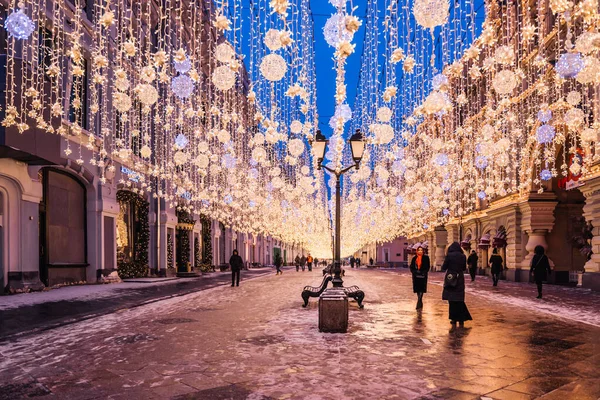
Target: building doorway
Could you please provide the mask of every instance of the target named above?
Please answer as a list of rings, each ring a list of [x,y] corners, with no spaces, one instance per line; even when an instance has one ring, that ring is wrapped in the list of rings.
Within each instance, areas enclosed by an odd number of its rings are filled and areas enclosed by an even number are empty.
[[[40,256],[40,280],[48,287],[56,284],[77,282],[86,280],[87,258],[86,200],[85,185],[65,171],[48,168],[42,170],[43,198],[39,208]]]

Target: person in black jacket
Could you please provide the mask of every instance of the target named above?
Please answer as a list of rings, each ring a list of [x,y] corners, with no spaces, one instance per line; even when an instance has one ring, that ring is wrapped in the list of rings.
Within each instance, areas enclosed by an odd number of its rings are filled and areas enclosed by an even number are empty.
[[[243,261],[241,257],[239,255],[237,250],[233,250],[233,254],[230,258],[229,263],[231,268],[232,274],[232,284],[231,286],[233,287],[235,282],[235,286],[239,286],[240,274],[240,272],[243,266]]]
[[[283,261],[282,257],[278,254],[277,255],[275,258],[276,274],[277,275],[282,274],[281,265],[282,267]]]
[[[545,254],[545,250],[543,246],[539,245],[534,248],[534,256],[532,260],[531,266],[530,273],[534,275],[534,279],[537,286],[538,292],[537,298],[540,299],[542,298],[542,285],[543,281],[547,279],[547,275],[551,273],[551,269],[548,257]]]
[[[472,283],[475,279],[477,270],[478,256],[475,250],[472,250],[472,251],[467,260],[468,267]]]
[[[427,292],[427,285],[428,273],[430,269],[430,260],[428,256],[424,254],[424,249],[420,245],[417,249],[417,255],[411,260],[410,269],[412,274],[413,288],[413,292],[418,294],[418,299],[416,309],[419,310],[423,308],[422,298],[423,294]]]
[[[498,249],[494,247],[493,251],[493,255],[490,257],[489,262],[491,265],[491,270],[493,281],[493,286],[497,286],[503,266],[503,261],[502,257],[498,254]]]
[[[464,272],[466,269],[466,258],[458,242],[453,242],[448,249],[447,255],[442,266],[442,271],[447,271],[444,280],[444,285],[442,299],[449,301],[449,318],[451,321],[453,331],[458,321],[460,327],[464,327],[464,321],[473,320],[464,301],[465,297],[465,289]]]

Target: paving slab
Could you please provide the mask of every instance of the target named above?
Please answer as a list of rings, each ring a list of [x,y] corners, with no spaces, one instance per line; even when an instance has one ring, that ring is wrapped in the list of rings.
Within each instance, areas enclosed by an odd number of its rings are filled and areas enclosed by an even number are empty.
[[[414,310],[416,301],[408,275],[379,270],[349,270],[345,278],[345,285],[358,285],[366,294],[364,310],[351,301],[349,331],[345,334],[319,333],[317,300],[312,298],[307,308],[302,308],[301,290],[306,285],[317,285],[322,279],[321,271],[284,270],[283,276],[271,274],[243,282],[240,287],[220,286],[127,309],[0,343],[0,393],[11,400],[30,390],[41,398],[79,399],[98,398],[125,399],[425,399],[599,399],[600,392],[600,327],[506,302],[468,290],[466,300],[474,319],[465,329],[449,330],[447,303],[441,300],[441,287],[432,282],[425,297],[423,312]]]

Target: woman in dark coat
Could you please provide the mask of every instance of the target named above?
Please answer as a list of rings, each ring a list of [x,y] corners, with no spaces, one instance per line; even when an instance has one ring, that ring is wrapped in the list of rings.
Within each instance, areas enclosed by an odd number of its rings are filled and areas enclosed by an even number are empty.
[[[493,251],[493,255],[490,257],[489,262],[491,266],[491,270],[493,281],[493,286],[497,286],[503,267],[503,261],[502,257],[498,253],[498,249],[494,247]]]
[[[466,320],[473,320],[464,301],[465,297],[465,287],[464,272],[466,269],[466,258],[458,242],[453,242],[448,249],[447,255],[442,266],[442,271],[446,271],[444,282],[444,286],[442,299],[449,301],[449,317],[453,330],[458,322],[462,328]]]
[[[532,260],[530,272],[534,275],[534,279],[537,286],[538,292],[537,298],[540,299],[542,298],[542,283],[547,279],[547,275],[551,273],[551,269],[548,257],[545,254],[545,250],[543,246],[539,245],[535,247],[534,252],[535,254]]]
[[[276,275],[282,274],[281,266],[283,265],[283,260],[282,258],[278,253],[275,259],[276,273]]]
[[[419,310],[423,308],[422,298],[423,294],[427,292],[427,285],[428,273],[430,269],[430,260],[428,256],[424,254],[424,249],[420,245],[417,249],[417,255],[411,260],[410,269],[412,274],[413,288],[413,292],[418,294],[418,299],[416,309]]]
[[[478,258],[478,256],[475,250],[472,250],[472,251],[467,260],[468,267],[472,282],[475,280],[477,268]]]
[[[234,286],[234,282],[237,286],[239,286],[240,274],[240,272],[243,266],[243,261],[241,257],[239,255],[237,250],[233,250],[233,254],[230,258],[229,263],[231,268],[232,274],[232,287]]]

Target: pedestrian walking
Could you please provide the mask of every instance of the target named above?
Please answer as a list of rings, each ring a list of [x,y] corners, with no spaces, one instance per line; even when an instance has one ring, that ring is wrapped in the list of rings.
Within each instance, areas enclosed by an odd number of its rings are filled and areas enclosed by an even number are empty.
[[[318,269],[319,264],[319,260],[316,258],[315,257],[314,262],[315,267],[317,267]]]
[[[306,259],[308,270],[308,271],[312,271],[313,257],[308,252],[307,261]]]
[[[475,280],[477,268],[478,258],[478,256],[475,250],[472,250],[472,251],[467,260],[468,267],[472,282]]]
[[[490,257],[489,262],[491,265],[491,270],[493,282],[493,286],[497,286],[503,267],[503,261],[502,257],[498,253],[498,249],[494,247],[493,251],[493,255]]]
[[[370,258],[369,261],[369,265],[371,265],[372,267],[373,263],[373,258]]]
[[[464,272],[466,269],[466,258],[458,242],[453,242],[448,249],[447,255],[442,266],[442,271],[446,271],[444,279],[444,285],[442,299],[449,301],[449,316],[452,326],[453,331],[458,321],[460,327],[464,327],[464,321],[473,320],[465,303],[465,289]]]
[[[295,264],[297,273],[299,270],[301,260],[299,255],[298,254],[295,258]]]
[[[232,255],[230,258],[229,263],[231,268],[232,274],[232,282],[231,286],[239,286],[240,276],[240,272],[243,266],[243,260],[239,255],[237,250],[234,250]]]
[[[535,282],[537,286],[538,294],[537,298],[540,299],[542,298],[542,287],[543,281],[547,280],[548,275],[552,272],[548,258],[545,254],[545,250],[543,246],[537,245],[534,250],[534,256],[532,260],[530,272],[534,277]]]
[[[282,258],[278,253],[275,258],[276,274],[277,275],[282,274],[281,266],[283,265],[283,260]]]
[[[356,268],[359,268],[360,266],[361,261],[360,258],[356,258],[355,260],[356,264]]]
[[[411,260],[410,269],[412,274],[413,292],[417,294],[418,298],[416,309],[419,310],[423,308],[422,298],[423,294],[427,292],[427,287],[428,273],[430,269],[430,260],[428,256],[424,254],[424,250],[423,247],[419,246],[415,257]]]
[[[303,272],[305,269],[305,267],[306,259],[304,255],[303,254],[300,260],[300,265],[302,269]]]
[[[351,268],[354,268],[355,263],[355,259],[353,256],[350,258],[350,262]]]

